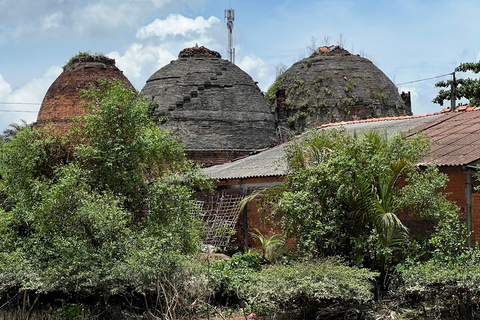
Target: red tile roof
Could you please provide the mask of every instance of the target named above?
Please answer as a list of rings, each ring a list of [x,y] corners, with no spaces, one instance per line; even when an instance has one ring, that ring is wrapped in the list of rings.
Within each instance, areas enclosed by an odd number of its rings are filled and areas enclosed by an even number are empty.
[[[317,129],[320,129],[328,127],[339,126],[343,126],[353,124],[372,122],[386,121],[399,120],[408,119],[421,118],[440,114],[445,113],[443,110],[449,110],[445,112],[450,112],[450,109],[444,109],[441,111],[430,113],[417,115],[405,116],[386,117],[355,120],[349,121],[340,122],[336,122],[324,124],[317,126]]]

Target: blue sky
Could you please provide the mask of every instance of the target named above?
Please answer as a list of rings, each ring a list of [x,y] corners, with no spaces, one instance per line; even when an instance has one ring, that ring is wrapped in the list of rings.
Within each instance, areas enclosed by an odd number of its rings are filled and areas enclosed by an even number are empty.
[[[116,59],[117,64],[138,90],[142,89],[148,77],[161,67],[177,57],[179,51],[196,43],[220,52],[226,59],[227,33],[223,9],[235,8],[234,43],[236,50],[236,64],[250,74],[264,91],[274,81],[276,65],[283,64],[288,67],[304,56],[313,37],[320,46],[328,36],[332,45],[342,39],[347,50],[367,57],[393,81],[397,84],[450,73],[460,63],[478,61],[480,57],[480,3],[476,0],[334,0],[133,0],[129,1],[107,0],[0,0],[0,132],[11,123],[24,119],[29,122],[35,121],[40,104],[48,88],[61,72],[61,66],[80,50],[103,54]],[[438,90],[433,86],[437,81],[449,79],[446,77],[398,86],[400,91],[411,91],[413,113],[418,114],[437,111],[442,108],[430,102]],[[31,105],[10,103],[37,103]]]

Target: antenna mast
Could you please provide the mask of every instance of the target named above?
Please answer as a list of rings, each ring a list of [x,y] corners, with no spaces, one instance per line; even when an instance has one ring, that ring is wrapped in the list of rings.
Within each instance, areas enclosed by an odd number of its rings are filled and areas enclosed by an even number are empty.
[[[225,18],[227,21],[227,27],[229,31],[228,40],[228,45],[227,52],[229,56],[229,60],[231,63],[235,63],[235,48],[233,48],[232,42],[233,22],[235,18],[235,14],[234,9],[225,9]]]

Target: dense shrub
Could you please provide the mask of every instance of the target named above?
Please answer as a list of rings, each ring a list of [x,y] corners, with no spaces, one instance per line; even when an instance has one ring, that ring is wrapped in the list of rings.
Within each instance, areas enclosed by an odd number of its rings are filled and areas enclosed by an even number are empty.
[[[188,294],[179,298],[179,292],[186,292],[191,274],[185,263],[186,257],[197,252],[200,245],[199,230],[200,222],[192,218],[194,185],[204,185],[203,176],[187,162],[182,148],[171,134],[159,130],[149,115],[148,105],[133,91],[119,81],[105,82],[82,93],[88,104],[89,114],[81,119],[81,125],[72,127],[66,136],[50,128],[35,130],[28,128],[19,131],[15,138],[0,145],[0,305],[14,301],[8,298],[12,290],[44,296],[59,295],[64,299],[82,300],[86,297],[94,297],[95,303],[106,305],[112,296],[121,296],[129,300],[132,306],[145,310],[148,314],[165,318],[174,318],[176,313],[187,305]],[[24,308],[28,299],[22,302]]]
[[[402,274],[404,286],[400,288],[399,292],[403,297],[404,301],[414,306],[420,303],[429,317],[446,317],[458,319],[473,319],[480,308],[480,255],[476,252],[472,252],[474,256],[470,256],[470,262],[458,264],[453,262],[443,263],[433,260],[413,266],[405,270]]]
[[[240,294],[252,311],[260,314],[297,310],[305,315],[309,314],[313,316],[318,309],[331,303],[340,301],[344,304],[360,304],[373,299],[373,282],[377,274],[366,269],[347,266],[338,260],[329,259],[320,261],[296,262],[289,265],[276,265],[270,266],[258,272],[248,274],[244,285],[240,286]]]

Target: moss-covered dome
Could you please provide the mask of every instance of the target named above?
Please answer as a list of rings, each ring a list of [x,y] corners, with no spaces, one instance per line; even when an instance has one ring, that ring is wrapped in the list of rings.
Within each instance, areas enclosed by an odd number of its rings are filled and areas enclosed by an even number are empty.
[[[369,60],[357,55],[353,55],[339,47],[322,47],[310,57],[297,62],[290,67],[285,73],[279,76],[267,93],[268,103],[277,108],[277,119],[291,129],[298,133],[310,128],[324,123],[391,116],[412,115],[411,107],[402,100],[396,87],[388,77]]]
[[[85,115],[86,111],[81,107],[84,102],[80,95],[79,89],[88,89],[91,85],[97,86],[99,79],[116,79],[124,82],[133,89],[135,89],[130,82],[125,76],[115,65],[115,60],[104,56],[81,54],[71,59],[64,67],[64,70],[49,88],[44,98],[34,127],[39,129],[49,123],[53,123],[56,128],[65,131],[71,123],[72,117]]]
[[[276,139],[274,118],[259,88],[249,75],[233,64],[221,58],[219,53],[203,47],[194,47],[182,50],[178,58],[156,72],[148,79],[141,93],[148,101],[157,104],[154,114],[159,120],[159,127],[172,131],[181,140],[189,158],[208,165],[225,162],[253,151],[275,145]]]

